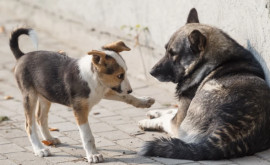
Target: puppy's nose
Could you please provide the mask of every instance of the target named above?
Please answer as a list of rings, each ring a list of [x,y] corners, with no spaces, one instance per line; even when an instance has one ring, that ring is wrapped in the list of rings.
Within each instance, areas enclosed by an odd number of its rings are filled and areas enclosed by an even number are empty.
[[[132,89],[130,90],[127,91],[128,94],[132,93]]]

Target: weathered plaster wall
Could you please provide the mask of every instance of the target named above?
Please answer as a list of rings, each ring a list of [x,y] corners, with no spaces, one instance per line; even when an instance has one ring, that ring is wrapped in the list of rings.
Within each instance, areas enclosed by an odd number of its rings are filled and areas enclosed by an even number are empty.
[[[85,51],[108,42],[113,37],[117,39],[124,38],[128,40],[130,45],[134,44],[133,38],[127,35],[126,31],[120,30],[121,25],[134,26],[138,24],[149,28],[150,34],[145,37],[141,35],[142,39],[141,43],[145,46],[140,49],[135,48],[132,53],[127,53],[130,58],[126,58],[129,65],[130,71],[139,75],[143,73],[143,68],[138,55],[131,54],[140,54],[141,50],[147,72],[151,67],[162,55],[164,51],[163,47],[173,32],[185,23],[188,12],[193,6],[198,10],[200,23],[210,24],[222,29],[230,35],[242,45],[246,47],[253,52],[264,66],[270,67],[270,19],[269,12],[270,4],[266,5],[270,0],[79,0],[34,0],[0,0],[0,10],[4,10],[11,15],[21,15],[22,19],[27,19],[29,24],[41,29],[49,31],[56,37],[80,48]],[[269,72],[266,68],[265,70],[269,80]],[[137,60],[139,62],[133,63]]]

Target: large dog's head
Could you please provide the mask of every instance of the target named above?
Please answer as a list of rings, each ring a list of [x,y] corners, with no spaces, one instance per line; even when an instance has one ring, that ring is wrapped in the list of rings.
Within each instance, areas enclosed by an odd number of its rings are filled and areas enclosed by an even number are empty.
[[[218,59],[223,60],[227,58],[224,53],[218,53],[223,51],[230,51],[229,47],[237,43],[229,37],[223,32],[219,29],[206,25],[198,23],[199,21],[196,9],[192,8],[188,16],[186,25],[182,27],[174,33],[165,47],[166,51],[165,55],[151,70],[150,74],[156,78],[160,81],[165,82],[171,82],[178,83],[191,74],[199,67],[201,67],[201,73],[198,73],[198,76],[203,76],[203,73],[206,73],[219,63]]]
[[[112,89],[119,93],[131,93],[132,91],[129,81],[126,74],[127,68],[127,67],[124,60],[119,53],[123,51],[129,51],[130,49],[122,41],[118,41],[118,42],[111,43],[106,45],[102,47],[104,49],[102,50],[93,50],[89,52],[88,53],[88,54],[93,56],[92,61],[93,66],[98,75],[98,77],[101,83],[107,87]]]
[[[165,55],[151,70],[150,74],[156,78],[160,81],[165,82],[172,82],[176,83],[180,81],[184,77],[186,73],[193,63],[194,66],[194,61],[197,61],[203,53],[205,49],[207,42],[205,35],[203,35],[201,31],[197,13],[196,9],[192,9],[189,14],[186,25],[182,27],[177,31],[173,35],[168,42],[165,47],[166,51]]]

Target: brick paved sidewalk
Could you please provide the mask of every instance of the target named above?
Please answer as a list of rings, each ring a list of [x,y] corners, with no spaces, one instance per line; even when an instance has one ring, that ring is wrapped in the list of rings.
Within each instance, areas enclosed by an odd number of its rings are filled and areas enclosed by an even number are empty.
[[[12,71],[16,61],[9,49],[8,42],[8,38],[11,28],[15,26],[20,20],[13,21],[11,20],[0,20],[0,26],[4,25],[7,33],[0,33],[0,116],[7,116],[11,120],[0,122],[0,165],[7,165],[11,164],[22,165],[65,164],[63,165],[76,164],[89,164],[84,160],[85,152],[82,148],[78,130],[71,109],[66,107],[54,104],[49,114],[49,126],[53,128],[58,128],[60,132],[52,132],[53,135],[60,138],[62,144],[55,147],[49,147],[54,156],[42,158],[35,157],[33,153],[24,128],[24,114],[21,99],[21,95],[15,81]],[[145,114],[149,109],[137,109],[129,105],[123,103],[104,100],[99,103],[92,111],[89,117],[90,125],[94,134],[98,150],[105,156],[105,162],[100,164],[190,164],[188,165],[202,164],[270,164],[270,151],[259,153],[254,156],[247,157],[229,160],[215,161],[200,161],[198,162],[186,160],[178,160],[159,158],[153,158],[141,157],[136,154],[140,149],[144,141],[153,139],[155,137],[166,136],[166,134],[155,132],[144,132],[139,129],[137,125],[138,121],[145,118]],[[134,79],[131,74],[130,79],[134,91],[134,95],[141,96],[150,96],[155,98],[156,102],[152,108],[165,108],[168,103],[174,103],[173,94],[162,88]],[[78,57],[83,55],[79,50],[73,49],[54,39],[46,33],[39,32],[40,45],[40,49],[53,50],[65,50],[71,56]],[[33,50],[31,42],[25,38],[25,42],[20,44],[23,51]],[[9,100],[4,99],[5,96],[11,96],[14,98]]]

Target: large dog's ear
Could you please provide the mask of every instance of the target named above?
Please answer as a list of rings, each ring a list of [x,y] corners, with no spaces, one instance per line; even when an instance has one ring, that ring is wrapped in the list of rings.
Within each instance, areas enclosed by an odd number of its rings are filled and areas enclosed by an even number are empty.
[[[200,52],[205,50],[206,42],[206,37],[198,30],[193,30],[188,37],[188,38],[190,42],[190,47],[194,53],[200,53]]]
[[[106,50],[110,50],[114,51],[118,53],[124,51],[128,51],[132,50],[128,47],[126,45],[123,41],[118,41],[111,43],[103,46],[102,48]]]
[[[192,8],[189,13],[187,20],[187,24],[190,23],[199,23],[199,21],[197,11],[195,8]]]
[[[106,57],[106,53],[101,51],[95,50],[91,50],[93,51],[88,52],[88,55],[93,55],[93,57],[92,62],[96,65],[98,66],[101,65],[104,61]]]

